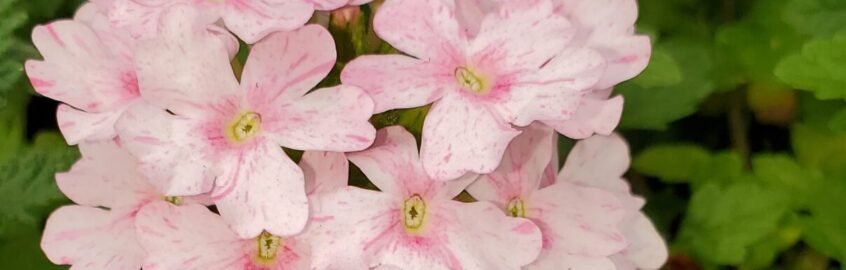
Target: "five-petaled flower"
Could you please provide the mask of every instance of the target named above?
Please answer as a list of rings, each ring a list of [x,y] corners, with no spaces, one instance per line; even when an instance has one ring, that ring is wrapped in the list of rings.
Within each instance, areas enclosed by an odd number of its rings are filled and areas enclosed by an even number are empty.
[[[476,176],[467,176],[463,179],[447,182],[432,180],[423,170],[419,159],[415,138],[398,125],[379,130],[374,146],[365,151],[346,154],[350,161],[363,171],[381,192],[352,187],[345,187],[333,192],[318,196],[314,203],[314,216],[311,231],[320,237],[313,238],[313,247],[329,254],[342,254],[345,259],[364,258],[368,267],[392,266],[404,269],[517,269],[532,262],[541,249],[541,236],[537,226],[527,219],[507,217],[492,204],[485,202],[465,203],[453,200]],[[336,266],[339,258],[331,256],[318,256],[313,259],[313,266],[319,269]]]
[[[309,25],[294,31],[274,33],[252,47],[239,84],[232,72],[224,47],[218,39],[210,37],[198,20],[197,10],[178,5],[163,15],[159,37],[140,44],[138,51],[137,70],[141,96],[147,101],[132,106],[118,122],[117,128],[126,146],[142,163],[142,169],[156,186],[169,195],[188,195],[209,192],[224,218],[241,237],[255,237],[265,230],[275,235],[286,236],[301,232],[308,218],[308,205],[301,171],[280,146],[301,150],[330,151],[350,151],[361,150],[371,145],[376,130],[367,122],[372,113],[373,103],[366,93],[352,86],[341,86],[319,89],[307,94],[331,69],[335,62],[334,43],[328,31],[317,25]]]
[[[537,120],[546,121],[568,120],[572,117],[584,94],[593,87],[603,74],[605,61],[597,51],[581,46],[570,46],[577,32],[572,24],[553,10],[553,5],[549,0],[507,2],[495,10],[478,17],[479,29],[477,34],[471,36],[464,28],[466,23],[456,16],[456,3],[450,0],[392,0],[385,3],[374,17],[374,28],[378,35],[399,50],[410,55],[366,55],[355,59],[346,66],[341,75],[343,84],[359,86],[374,98],[377,113],[393,109],[417,107],[433,103],[424,124],[421,151],[423,167],[431,177],[437,180],[455,179],[468,172],[489,173],[496,168],[508,143],[521,132],[513,126],[526,126]]]

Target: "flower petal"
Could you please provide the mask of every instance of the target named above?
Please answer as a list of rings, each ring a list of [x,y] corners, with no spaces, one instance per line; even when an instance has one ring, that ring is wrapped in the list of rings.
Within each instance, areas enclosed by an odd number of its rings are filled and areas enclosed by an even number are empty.
[[[561,121],[544,121],[544,123],[555,129],[558,132],[572,139],[585,139],[595,134],[608,135],[612,133],[620,121],[623,109],[623,96],[617,96],[610,99],[599,99],[586,96],[582,98],[579,107],[570,119]]]
[[[155,270],[160,269],[201,269],[220,270],[231,269],[233,265],[245,265],[247,257],[248,248],[218,215],[199,205],[176,206],[162,202],[149,204],[138,213],[136,220],[138,239],[148,253],[143,269]]]
[[[303,174],[299,167],[288,158],[280,147],[270,142],[264,142],[252,149],[236,155],[228,156],[218,164],[222,167],[222,174],[218,177],[215,189],[212,194],[221,215],[238,235],[243,238],[255,237],[263,231],[267,231],[275,235],[286,236],[297,234],[302,231],[306,224],[309,216],[309,206],[304,187]]]
[[[502,211],[492,204],[484,202],[466,203],[453,202],[454,222],[447,227],[448,247],[463,269],[519,269],[535,260],[541,251],[542,243],[541,232],[536,225],[527,219],[506,217]]]
[[[525,270],[538,270],[561,269],[610,270],[624,270],[622,269],[615,268],[615,264],[606,256],[594,256],[574,255],[568,254],[564,251],[552,249],[543,251],[536,261],[526,267]]]
[[[257,43],[253,46],[243,71],[241,82],[242,88],[246,89],[248,98],[252,104],[259,104],[272,103],[278,100],[289,100],[301,97],[315,86],[328,74],[335,64],[336,56],[335,44],[330,33],[324,28],[319,25],[307,25],[297,30],[289,32],[277,32]]]
[[[94,143],[83,143],[79,145],[83,157],[73,165],[70,171],[56,174],[56,181],[59,188],[66,196],[78,204],[95,207],[100,206],[110,208],[129,208],[138,207],[152,199],[158,199],[156,190],[148,183],[146,179],[137,169],[137,161],[127,151],[123,149],[114,141],[105,141]]]
[[[479,32],[470,45],[469,52],[473,56],[484,55],[502,58],[501,67],[511,71],[525,69],[536,69],[551,59],[564,48],[575,33],[567,20],[563,17],[553,12],[553,7],[550,1],[524,1],[519,4],[505,5],[496,12],[486,14],[481,24]]]
[[[282,1],[266,0],[241,0],[239,1],[226,1],[222,16],[227,27],[234,33],[249,44],[255,43],[270,33],[278,31],[289,31],[304,25],[312,15],[314,11],[312,4],[302,0],[286,0]]]
[[[145,253],[136,239],[133,219],[125,213],[105,210],[93,207],[75,206],[66,206],[58,209],[51,214],[47,221],[41,241],[41,248],[52,263],[64,265],[73,265],[73,269],[85,270],[108,269],[140,269]]]
[[[597,135],[579,142],[574,147],[570,152],[560,173],[557,182],[565,181],[581,185],[600,188],[604,190],[625,193],[629,193],[628,184],[621,180],[621,176],[628,170],[630,163],[629,149],[623,138],[615,134],[608,136],[601,136]]]
[[[136,55],[136,64],[141,94],[147,100],[163,108],[168,109],[179,115],[188,115],[195,114],[203,104],[208,104],[222,96],[232,95],[238,91],[238,84],[230,65],[226,44],[198,22],[199,12],[187,6],[175,6],[162,13],[160,32],[156,38],[148,40],[139,45]],[[173,59],[181,59],[175,63]]]
[[[618,36],[607,42],[608,46],[615,49],[604,53],[608,63],[606,72],[596,85],[598,89],[610,88],[619,83],[633,78],[644,70],[648,64],[651,54],[651,42],[649,37],[645,36]]]
[[[632,218],[622,225],[623,231],[629,244],[625,251],[620,254],[623,260],[631,262],[638,269],[659,269],[668,260],[668,253],[666,244],[648,217],[638,211]]]
[[[97,113],[91,113],[75,109],[65,104],[60,104],[57,110],[57,118],[58,126],[64,138],[69,145],[75,145],[84,141],[97,141],[106,140],[114,138],[117,134],[114,127],[115,123],[123,113],[123,110]]]
[[[379,36],[395,48],[419,59],[454,62],[463,61],[462,57],[465,40],[463,32],[459,27],[454,12],[454,4],[452,0],[447,1],[439,0],[394,0],[386,2],[380,7],[373,20],[374,29]]]
[[[583,187],[560,181],[538,191],[526,202],[528,215],[543,230],[544,238],[544,249],[549,248],[563,250],[572,255],[608,256],[623,250],[627,244],[622,233],[618,228],[623,219],[625,211],[619,200],[612,194],[595,188]]]
[[[122,146],[140,161],[139,167],[141,171],[157,189],[165,195],[174,196],[193,195],[210,192],[214,175],[212,163],[207,158],[208,153],[205,147],[205,143],[194,127],[198,125],[195,121],[169,114],[164,110],[144,102],[139,102],[130,107],[117,122],[116,129],[120,135]]]
[[[366,150],[346,154],[350,161],[358,167],[379,190],[386,193],[400,195],[404,194],[410,181],[425,181],[419,177],[424,174],[419,162],[416,141],[412,134],[407,131],[401,126],[391,126],[379,130],[372,146]]]
[[[490,173],[498,166],[506,147],[511,140],[520,133],[508,124],[498,119],[492,111],[485,107],[457,94],[447,95],[433,105],[424,123],[422,143],[420,152],[424,168],[433,179],[443,181],[457,178],[467,172],[484,173]]]
[[[269,116],[263,125],[267,127],[268,132],[274,134],[275,139],[280,145],[298,150],[347,152],[361,150],[371,145],[376,132],[374,128],[368,121],[373,111],[373,102],[363,91],[355,87],[342,85],[334,87],[318,89],[300,99],[287,101],[278,107],[278,111],[261,114]]]
[[[308,2],[312,3],[317,10],[325,11],[329,11],[337,9],[349,4],[353,0],[309,0]],[[369,0],[362,2],[370,2]]]
[[[335,192],[319,195],[313,203],[314,212],[310,228],[310,238],[312,242],[312,269],[361,269],[361,265],[369,266],[377,262],[371,262],[373,250],[369,250],[374,242],[381,239],[390,239],[398,221],[394,215],[399,211],[400,204],[391,199],[391,196],[385,193],[350,186],[342,188]]]
[[[303,154],[298,166],[302,169],[305,181],[305,187],[306,193],[310,195],[331,192],[337,189],[348,185],[349,163],[346,157],[343,153],[331,152],[322,152],[308,151]]]
[[[518,77],[510,92],[511,98],[504,104],[497,106],[506,118],[514,124],[520,126],[525,126],[536,120],[565,120],[571,118],[576,111],[583,97],[597,82],[605,68],[604,60],[600,54],[594,51],[586,49],[564,49],[537,71]]]
[[[551,129],[538,125],[532,125],[523,130],[523,133],[512,140],[505,152],[499,167],[489,174],[481,175],[478,180],[468,187],[467,191],[476,199],[493,202],[502,208],[512,199],[516,197],[528,198],[531,194],[539,188],[540,181],[545,169],[550,162],[552,147],[552,141],[553,133]]]
[[[26,62],[26,72],[35,90],[40,94],[89,112],[102,112],[121,108],[138,97],[138,88],[132,64],[123,54],[132,53],[120,50],[121,46],[105,47],[93,30],[83,23],[73,21],[63,20],[42,26],[36,26],[32,35],[33,42],[44,57],[43,61],[30,60]],[[86,70],[82,74],[79,70]]]
[[[363,55],[349,62],[344,68],[341,74],[341,81],[345,84],[357,86],[368,93],[375,100],[375,113],[379,113],[394,109],[419,107],[430,103],[440,98],[445,91],[457,89],[453,71],[428,62],[401,55]]]

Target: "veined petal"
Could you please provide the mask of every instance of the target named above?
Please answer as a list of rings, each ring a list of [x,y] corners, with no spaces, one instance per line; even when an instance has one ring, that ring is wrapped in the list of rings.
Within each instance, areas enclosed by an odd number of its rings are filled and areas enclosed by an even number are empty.
[[[212,154],[202,136],[196,136],[202,132],[197,128],[198,122],[194,120],[172,115],[162,109],[143,102],[139,102],[130,107],[117,122],[116,127],[120,135],[122,146],[140,161],[139,168],[154,186],[165,195],[172,196],[197,195],[211,190],[214,173],[211,158]]]
[[[454,4],[452,0],[394,0],[383,3],[373,20],[374,29],[379,36],[399,50],[420,59],[430,61],[437,61],[445,63],[463,61],[463,49],[466,42],[463,31],[459,28],[454,9]]]
[[[267,231],[275,235],[288,236],[301,232],[307,223],[309,215],[309,207],[304,186],[303,174],[299,167],[287,157],[281,148],[274,144],[266,141],[261,143],[254,149],[244,151],[237,155],[229,155],[217,165],[223,168],[221,174],[218,178],[212,195],[223,218],[241,238],[257,237],[262,231]]]
[[[375,105],[375,113],[379,113],[394,109],[419,107],[430,103],[440,98],[445,91],[457,90],[453,71],[448,68],[406,56],[398,55],[362,55],[347,64],[341,74],[342,83],[360,87],[374,99]]]
[[[82,156],[73,166],[70,171],[56,174],[56,181],[59,188],[66,196],[78,204],[94,207],[123,208],[130,208],[139,207],[151,200],[157,199],[158,194],[153,186],[149,184],[144,176],[138,171],[136,159],[114,141],[105,141],[94,143],[83,143],[79,145]]]
[[[523,133],[512,140],[505,152],[499,167],[491,173],[482,175],[467,190],[476,199],[494,202],[503,209],[513,197],[526,199],[539,188],[541,178],[545,169],[550,162],[551,154],[554,148],[551,140],[554,134],[551,129],[538,125],[532,125],[523,130]]]
[[[318,89],[299,99],[286,101],[280,105],[276,111],[261,114],[268,116],[263,125],[267,127],[267,132],[273,134],[274,140],[283,146],[299,150],[320,151],[336,151],[341,152],[356,151],[364,149],[371,145],[376,132],[374,128],[368,121],[373,111],[373,102],[364,92],[356,87],[343,85],[334,87]]]
[[[63,265],[74,265],[70,268],[77,270],[118,269],[140,269],[146,253],[136,240],[133,218],[126,213],[115,211],[109,211],[93,207],[75,206],[66,206],[58,209],[50,215],[47,221],[41,241],[41,247],[52,263]]]
[[[78,110],[64,104],[60,104],[57,110],[57,118],[58,126],[64,138],[69,145],[75,145],[84,141],[100,141],[114,138],[117,134],[114,127],[116,122],[122,114],[123,110],[96,113],[92,113]]]
[[[199,11],[187,6],[180,5],[169,9],[162,14],[159,36],[141,43],[137,51],[136,64],[141,94],[146,100],[163,108],[168,109],[179,115],[188,115],[197,116],[203,105],[209,104],[223,96],[229,96],[238,92],[238,84],[230,65],[226,44],[218,37],[206,30],[206,26],[198,22]],[[174,63],[173,59],[181,59]]]
[[[345,155],[342,153],[334,152],[308,151],[303,154],[298,166],[302,169],[305,181],[305,187],[306,193],[310,195],[324,193],[332,192],[337,189],[348,185],[349,163]]]
[[[626,249],[618,255],[621,259],[632,263],[638,269],[659,269],[668,260],[668,252],[666,244],[648,217],[641,212],[637,212],[621,226],[629,245]]]
[[[141,244],[148,252],[143,268],[152,270],[183,269],[203,269],[220,270],[231,269],[235,265],[245,265],[248,259],[248,248],[218,215],[214,214],[205,207],[197,205],[176,206],[162,202],[157,202],[149,205],[141,210],[138,214],[136,220],[137,235]]]
[[[312,4],[304,0],[241,0],[239,1],[226,1],[222,14],[223,20],[228,28],[247,43],[251,44],[258,41],[270,33],[278,31],[289,31],[302,26],[307,22],[314,12],[314,8]]]
[[[614,254],[624,249],[627,243],[619,227],[624,218],[625,210],[618,199],[611,193],[594,188],[582,187],[566,182],[561,181],[535,192],[527,202],[527,216],[537,223],[543,232],[545,249],[553,248],[563,250],[572,255],[607,256]]]
[[[410,182],[427,181],[419,178],[425,175],[419,162],[416,140],[413,135],[400,126],[391,126],[379,130],[372,146],[366,150],[347,154],[348,159],[365,174],[371,182],[383,192],[390,194],[401,195],[405,193]]]
[[[511,140],[520,133],[505,122],[499,119],[495,112],[472,100],[457,94],[447,95],[434,104],[424,123],[421,149],[420,153],[424,168],[433,179],[443,181],[457,178],[468,172],[481,173],[490,173],[498,166],[506,147]]]
[[[536,225],[527,219],[506,217],[502,211],[492,204],[484,202],[466,203],[453,202],[452,210],[455,216],[454,222],[446,229],[449,240],[447,244],[458,262],[463,269],[476,269],[480,270],[489,269],[519,269],[535,260],[541,251],[542,243],[541,232]]]
[[[254,45],[244,68],[241,80],[241,86],[246,90],[250,104],[271,104],[283,100],[290,100],[300,98],[322,80],[330,71],[335,64],[336,56],[335,44],[329,32],[324,28],[318,25],[309,25],[290,32],[277,32],[267,37]]]
[[[561,121],[544,121],[545,124],[550,126],[563,135],[573,139],[585,139],[595,134],[610,135],[616,127],[620,121],[623,109],[623,96],[618,96],[608,99],[603,98],[599,99],[586,96],[581,99],[579,107],[570,119]]]
[[[552,249],[548,250],[544,250],[536,261],[526,267],[525,270],[554,270],[558,269],[591,270],[625,270],[623,269],[616,268],[614,262],[606,256],[595,256],[575,255],[569,254],[565,251],[558,249]]]

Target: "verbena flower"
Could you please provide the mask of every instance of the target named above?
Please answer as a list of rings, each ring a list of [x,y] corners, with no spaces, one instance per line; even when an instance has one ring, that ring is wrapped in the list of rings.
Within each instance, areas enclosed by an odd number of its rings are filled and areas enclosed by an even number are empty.
[[[280,146],[301,150],[334,151],[352,151],[364,149],[372,143],[376,131],[367,121],[372,113],[372,101],[364,92],[350,85],[319,89],[307,94],[334,66],[336,56],[333,41],[328,31],[318,25],[309,25],[294,31],[274,33],[253,46],[239,84],[232,72],[224,45],[205,31],[195,9],[178,5],[163,14],[159,36],[139,46],[137,66],[141,94],[147,102],[138,104],[129,109],[118,122],[118,129],[128,149],[141,160],[143,170],[155,185],[169,195],[190,195],[209,191],[223,217],[241,237],[255,237],[264,230],[276,235],[292,235],[303,229],[308,217],[308,207],[301,170],[287,156]]]
[[[56,175],[57,184],[61,191],[77,205],[65,206],[58,209],[48,218],[41,242],[41,246],[48,258],[56,264],[74,265],[73,269],[139,269],[146,254],[135,238],[135,221],[138,211],[150,204],[158,201],[176,204],[202,204],[208,201],[204,196],[194,197],[167,197],[158,192],[137,169],[137,161],[114,141],[104,141],[95,143],[82,143],[78,146],[82,153],[82,158],[74,164],[69,172],[60,173]]]
[[[344,187],[335,192],[319,196],[314,203],[313,233],[320,236],[314,238],[313,249],[326,254],[337,254],[352,265],[357,261],[372,267],[398,267],[402,269],[518,269],[534,260],[540,250],[541,240],[538,228],[530,220],[507,217],[492,204],[485,202],[465,203],[451,200],[471,182],[474,175],[450,182],[434,181],[424,172],[420,162],[414,137],[400,126],[394,126],[380,130],[374,146],[365,151],[346,154],[350,161],[363,171],[381,192],[352,187]],[[319,269],[338,264],[338,256],[315,256],[313,266]]]
[[[585,92],[592,88],[603,74],[605,62],[599,53],[587,48],[570,45],[577,32],[568,20],[556,13],[551,2],[543,0],[505,5],[480,17],[478,35],[468,35],[456,14],[454,1],[428,0],[394,0],[385,2],[374,18],[374,28],[378,35],[399,50],[410,55],[366,55],[355,59],[346,66],[341,75],[344,84],[359,86],[374,98],[377,112],[433,104],[424,123],[421,156],[425,170],[436,180],[456,179],[467,172],[488,173],[496,168],[509,141],[521,132],[512,126],[525,126],[537,120],[550,121],[571,119]]]
[[[347,5],[359,5],[367,3],[373,0],[211,0],[207,1],[187,0],[113,0],[113,4],[108,4],[110,17],[116,26],[127,29],[136,36],[145,37],[151,37],[157,35],[159,18],[166,9],[176,5],[190,5],[202,11],[202,20],[207,24],[212,24],[221,19],[227,28],[247,43],[254,43],[271,33],[278,31],[288,31],[296,29],[304,25],[312,16],[315,10],[332,10]]]
[[[619,226],[624,216],[624,206],[612,193],[591,187],[583,187],[566,182],[560,182],[542,188],[538,188],[551,157],[553,130],[539,125],[533,125],[528,128],[510,144],[501,164],[494,172],[482,176],[468,188],[468,192],[476,199],[493,202],[510,216],[528,218],[537,224],[543,234],[543,250],[537,260],[525,269],[613,269],[613,263],[608,257],[624,249],[627,243]]]

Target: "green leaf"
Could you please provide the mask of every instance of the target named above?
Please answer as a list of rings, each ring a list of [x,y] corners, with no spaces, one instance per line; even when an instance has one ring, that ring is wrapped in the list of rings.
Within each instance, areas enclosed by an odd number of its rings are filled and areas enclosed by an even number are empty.
[[[622,94],[625,98],[625,105],[620,127],[627,129],[641,129],[664,130],[672,122],[695,112],[698,106],[714,89],[714,84],[711,80],[712,62],[711,48],[707,40],[687,39],[680,38],[660,43],[655,45],[655,51],[667,53],[680,68],[682,80],[675,84],[658,86],[655,79],[636,79],[622,84],[615,88],[616,92]],[[643,80],[651,83],[655,87],[643,87]],[[664,80],[659,82],[668,83],[673,80]],[[655,76],[648,73],[641,76]],[[651,86],[647,82],[645,86]]]
[[[738,264],[744,261],[750,248],[778,229],[779,222],[787,211],[787,200],[781,193],[766,189],[754,183],[745,182],[733,184],[727,187],[721,187],[713,183],[707,184],[697,190],[693,195],[688,208],[688,213],[683,223],[679,237],[679,245],[704,261],[716,264]]]
[[[831,119],[829,120],[828,125],[829,129],[835,132],[842,133],[846,133],[846,106],[837,111],[835,114],[831,115]]]
[[[793,124],[791,131],[791,138],[793,149],[800,164],[807,167],[821,170],[827,177],[839,177],[846,178],[846,143],[846,133],[839,133],[831,131],[827,129],[823,129],[802,123]]]
[[[748,248],[748,252],[744,262],[740,265],[739,269],[743,270],[766,269],[772,269],[772,265],[781,253],[793,246],[799,241],[801,235],[802,229],[798,222],[796,217],[792,215],[788,215],[777,230],[769,234]]]
[[[41,250],[40,246],[41,232],[43,228],[29,224],[16,222],[7,227],[14,228],[14,233],[10,233],[5,235],[0,235],[0,269],[35,269],[40,270],[63,269],[67,269],[67,266],[58,266],[51,263]]]
[[[26,224],[32,226],[40,224],[49,212],[57,206],[68,201],[55,184],[54,176],[56,172],[67,170],[73,161],[77,159],[79,155],[76,149],[63,145],[57,146],[48,135],[42,135],[43,139],[39,140],[39,144],[31,146],[14,159],[8,161],[0,165],[0,235],[9,230],[11,224]]]
[[[846,262],[846,234],[844,234],[844,228],[846,228],[846,211],[843,211],[843,205],[846,204],[846,178],[836,178],[827,182],[824,187],[818,190],[810,208],[810,215],[802,217],[800,220],[804,232],[803,236],[803,240],[816,249],[830,257],[834,257],[842,263]]]
[[[798,30],[809,35],[826,36],[836,33],[837,31],[846,30],[846,1],[838,0],[792,0],[784,12],[784,16],[791,25]]]
[[[650,61],[647,67],[639,76],[635,78],[633,82],[639,86],[644,88],[668,86],[677,84],[682,81],[682,75],[679,66],[672,57],[667,52],[661,51],[653,51]]]
[[[805,44],[800,53],[788,56],[778,64],[775,73],[780,79],[798,89],[814,92],[817,98],[824,99],[846,99],[846,32],[842,32],[831,38],[825,38],[813,40]]]
[[[822,186],[825,180],[823,175],[820,171],[806,168],[803,167],[795,161],[793,157],[781,154],[765,154],[754,157],[752,162],[755,175],[759,181],[768,187],[781,191],[786,194],[791,194],[790,199],[796,208],[807,207],[809,201],[813,200],[817,190]]]
[[[654,146],[643,151],[634,158],[632,165],[633,169],[646,175],[657,177],[666,182],[673,183],[690,182],[699,171],[706,169],[710,164],[711,160],[710,153],[705,149],[697,145],[687,144],[685,145],[664,145]]]

